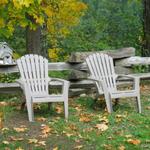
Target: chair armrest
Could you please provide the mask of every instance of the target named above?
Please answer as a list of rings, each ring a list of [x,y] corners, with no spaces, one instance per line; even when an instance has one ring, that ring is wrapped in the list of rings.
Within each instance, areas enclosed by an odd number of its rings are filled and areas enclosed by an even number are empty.
[[[66,84],[70,84],[70,82],[66,80],[58,78],[50,78],[50,81],[48,82],[54,81],[58,81]]]
[[[88,76],[88,79],[96,82],[100,83],[101,86],[103,91],[100,90],[99,92],[102,93],[108,93],[107,87],[106,83],[102,80],[98,78],[90,76],[89,78]]]
[[[139,89],[137,90],[141,89],[139,87],[140,82],[139,77],[138,77],[131,75],[117,75],[117,78],[121,77],[125,77],[128,78],[133,79],[134,82],[133,87],[135,89]]]
[[[116,78],[124,77],[134,79],[139,77],[136,77],[132,75],[128,75],[118,74]]]
[[[15,80],[18,84],[19,82],[19,84],[23,90],[24,88],[24,83],[22,79],[21,78],[16,80]]]
[[[67,97],[68,97],[68,93],[70,84],[70,82],[66,80],[58,78],[49,78],[49,82],[54,81],[58,81],[63,83],[62,86],[62,94]]]
[[[92,76],[88,77],[87,79],[98,82],[102,83],[103,81],[95,77],[90,77]]]

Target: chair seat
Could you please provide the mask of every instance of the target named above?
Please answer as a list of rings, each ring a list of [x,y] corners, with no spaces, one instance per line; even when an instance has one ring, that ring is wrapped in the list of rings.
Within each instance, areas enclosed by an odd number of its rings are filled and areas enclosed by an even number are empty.
[[[56,95],[52,94],[54,95],[48,95],[44,96],[46,95],[37,96],[33,96],[32,99],[33,102],[60,102],[64,101],[64,99],[63,95],[59,94],[54,94]]]
[[[137,96],[137,91],[135,90],[131,90],[121,91],[117,90],[119,91],[115,91],[111,93],[110,94],[112,98],[128,97],[133,97]]]

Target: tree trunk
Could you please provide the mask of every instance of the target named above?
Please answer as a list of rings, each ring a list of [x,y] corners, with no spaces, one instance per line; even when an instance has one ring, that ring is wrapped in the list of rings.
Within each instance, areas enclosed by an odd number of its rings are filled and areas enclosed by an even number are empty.
[[[28,26],[26,29],[26,45],[27,53],[32,54],[30,53],[35,54],[41,54],[41,43],[40,45],[41,42],[41,38],[40,40],[41,36],[41,28],[39,27],[36,28],[36,30],[31,30]]]
[[[143,16],[144,22],[144,26],[143,24],[144,30],[144,41],[143,45],[142,56],[145,56],[150,57],[150,0],[143,0],[144,8]]]

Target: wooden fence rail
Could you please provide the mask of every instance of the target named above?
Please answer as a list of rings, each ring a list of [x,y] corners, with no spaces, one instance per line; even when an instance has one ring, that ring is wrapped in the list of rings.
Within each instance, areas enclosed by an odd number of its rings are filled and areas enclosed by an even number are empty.
[[[63,62],[49,63],[48,67],[49,71],[57,71],[70,70],[70,74],[67,79],[71,81],[70,95],[77,95],[84,92],[89,91],[89,89],[94,88],[95,84],[91,81],[87,80],[88,74],[88,70],[86,65],[84,62],[85,58],[93,52],[75,52],[77,53],[72,53],[68,62]],[[133,74],[132,66],[137,65],[150,65],[150,57],[139,57],[135,56],[135,49],[133,48],[124,48],[117,50],[101,51],[97,53],[106,53],[111,56],[112,56],[114,60],[115,68],[116,73],[121,74]],[[15,83],[0,83],[0,93],[11,92],[13,92],[20,89],[20,87],[18,83],[14,82]],[[0,65],[0,73],[16,73],[19,71],[17,66],[15,64],[11,65]],[[144,73],[140,74],[135,74],[133,75],[137,76],[142,79],[149,79],[150,77],[150,73]],[[52,87],[60,86],[58,83],[54,82]]]

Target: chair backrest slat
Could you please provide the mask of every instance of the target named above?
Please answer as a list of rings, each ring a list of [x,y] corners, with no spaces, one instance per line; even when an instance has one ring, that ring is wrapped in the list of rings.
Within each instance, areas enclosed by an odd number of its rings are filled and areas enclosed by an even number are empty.
[[[116,83],[115,79],[116,75],[114,69],[113,61],[112,57],[111,57],[106,54],[102,54],[96,53],[91,55],[86,58],[86,62],[88,66],[90,72],[92,76],[104,81],[106,84],[108,89],[112,90],[116,90]],[[99,89],[102,89],[99,84],[97,83]]]
[[[21,58],[17,60],[18,67],[20,71],[22,80],[23,80],[29,89],[29,90],[32,94],[33,95],[37,95],[48,94],[48,61],[47,59],[42,57],[42,56],[35,55],[29,54],[31,55],[26,55],[21,57]]]

